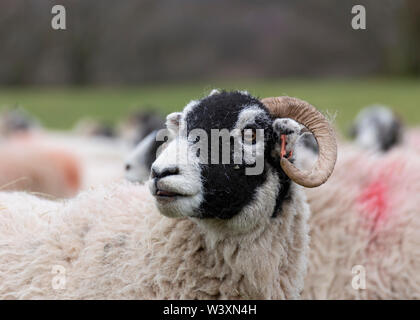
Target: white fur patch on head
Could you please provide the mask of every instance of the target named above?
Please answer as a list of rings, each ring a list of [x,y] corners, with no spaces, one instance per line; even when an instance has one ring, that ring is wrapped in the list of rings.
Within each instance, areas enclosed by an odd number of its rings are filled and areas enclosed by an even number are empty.
[[[259,117],[267,117],[266,112],[257,106],[249,106],[242,111],[239,115],[234,128],[231,133],[231,135],[240,141],[241,151],[243,150],[243,159],[246,164],[251,164],[255,162],[257,158],[263,156],[264,152],[264,134],[259,129],[255,133],[257,136],[257,142],[254,144],[250,143],[250,136],[252,136],[252,129],[246,129],[246,127],[255,124],[255,120]],[[244,134],[244,139],[239,139]],[[269,121],[268,117],[266,121]]]
[[[209,96],[216,95],[214,94],[219,94],[220,92],[220,90],[218,89],[214,89],[210,92]]]
[[[151,168],[157,172],[162,172],[167,168],[177,166],[179,173],[175,175],[170,175],[162,178],[157,181],[151,180],[148,184],[152,194],[155,194],[157,188],[183,195],[167,201],[161,199],[156,201],[158,207],[161,213],[169,217],[180,217],[197,216],[199,206],[203,200],[201,175],[200,168],[197,157],[188,151],[188,142],[184,137],[180,137],[170,142],[166,148],[162,152],[153,164]]]
[[[234,128],[236,129],[243,130],[247,125],[255,123],[256,118],[259,116],[265,116],[265,111],[259,107],[257,106],[250,106],[245,108],[244,109],[244,110],[240,112]]]
[[[358,134],[356,140],[356,144],[361,147],[372,152],[376,152],[380,150],[380,144],[378,143],[378,139],[377,132],[376,128],[371,126],[370,127],[366,126],[368,127],[363,127],[363,128]]]
[[[293,152],[299,137],[300,137],[302,131],[305,127],[299,123],[292,119],[288,118],[277,118],[273,123],[273,129],[279,137],[282,135],[286,135],[286,142],[285,150],[287,154]],[[277,142],[273,150],[274,153],[277,153],[279,156],[281,152],[281,141]]]
[[[166,118],[166,123],[165,123],[167,128],[173,136],[177,134],[179,130],[180,124],[182,117],[182,113],[180,112],[173,112],[175,113],[170,113]]]
[[[182,114],[183,112],[183,119],[185,119],[185,118],[189,112],[191,112],[199,103],[199,101],[197,100],[191,100],[184,108]]]

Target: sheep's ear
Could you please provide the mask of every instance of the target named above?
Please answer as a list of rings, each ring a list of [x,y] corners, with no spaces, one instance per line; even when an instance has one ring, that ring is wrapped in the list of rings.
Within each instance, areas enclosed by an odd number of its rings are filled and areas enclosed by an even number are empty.
[[[214,94],[219,94],[220,92],[220,90],[218,89],[214,89],[210,92],[209,96],[216,95]]]
[[[182,116],[182,113],[180,112],[175,112],[168,115],[167,114],[166,121],[166,125],[169,131],[173,134],[177,134]]]

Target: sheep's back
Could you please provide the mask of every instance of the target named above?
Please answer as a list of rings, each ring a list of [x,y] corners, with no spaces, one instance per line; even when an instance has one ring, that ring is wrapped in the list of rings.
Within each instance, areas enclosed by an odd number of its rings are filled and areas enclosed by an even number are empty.
[[[340,299],[407,299],[420,298],[420,232],[420,197],[420,158],[417,151],[409,148],[399,147],[384,155],[368,155],[350,147],[342,147],[336,167],[330,180],[323,186],[307,191],[312,213],[310,220],[311,234],[311,244],[309,270],[306,278],[303,298]],[[360,271],[357,266],[362,266],[366,272],[366,290],[356,290],[351,283],[355,281],[357,289],[357,276]]]

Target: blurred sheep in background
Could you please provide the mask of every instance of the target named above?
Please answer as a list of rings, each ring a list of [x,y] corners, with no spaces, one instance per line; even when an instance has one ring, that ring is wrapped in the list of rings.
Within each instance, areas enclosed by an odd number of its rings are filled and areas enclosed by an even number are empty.
[[[420,158],[417,151],[410,147],[398,146],[386,153],[371,153],[361,154],[359,149],[351,145],[339,146],[338,161],[329,182],[317,189],[305,189],[311,209],[310,225],[311,245],[309,266],[302,298],[307,299],[420,299],[420,232],[420,217],[418,213],[420,205]],[[351,285],[356,274],[353,268],[360,266],[365,270],[366,289],[357,289]]]
[[[130,144],[134,146],[138,145],[147,135],[156,130],[164,129],[165,120],[162,116],[157,113],[153,111],[138,111],[129,115],[119,126],[119,136]]]
[[[0,184],[0,191],[25,191],[35,193],[41,196],[52,198],[59,198],[72,197],[78,192],[81,185],[81,176],[80,163],[78,159],[75,155],[64,148],[50,148],[25,139],[6,143],[0,143]]]
[[[80,135],[90,137],[90,136],[97,137],[103,137],[112,139],[118,137],[115,128],[111,125],[107,124],[103,122],[88,118],[82,118],[74,125],[73,131],[76,135]]]
[[[360,111],[356,117],[350,132],[351,137],[360,148],[373,152],[385,152],[403,142],[403,136],[404,126],[399,116],[388,107],[380,105],[373,105],[367,107]]]
[[[5,137],[16,133],[27,132],[34,129],[40,128],[40,122],[32,116],[23,109],[18,107],[19,108],[5,108],[2,110],[0,110],[0,137]]]
[[[154,112],[148,111],[138,111],[121,123],[118,129],[91,118],[84,118],[77,122],[73,129],[69,131],[59,131],[42,129],[38,121],[22,109],[13,109],[2,112],[0,118],[0,131],[4,139],[0,144],[0,153],[2,157],[0,164],[0,187],[4,190],[17,190],[43,193],[50,196],[59,198],[74,196],[77,192],[88,188],[121,180],[131,167],[126,163],[128,159],[132,159],[134,172],[139,172],[136,168],[137,162],[141,167],[140,181],[144,181],[148,178],[150,165],[154,160],[158,145],[154,143],[157,130],[163,128],[164,120]],[[63,181],[70,176],[77,177],[77,182]]]

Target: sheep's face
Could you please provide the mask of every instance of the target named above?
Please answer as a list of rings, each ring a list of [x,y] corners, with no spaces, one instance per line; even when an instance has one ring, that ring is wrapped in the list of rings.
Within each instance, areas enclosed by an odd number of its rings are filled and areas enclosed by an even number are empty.
[[[385,152],[396,145],[401,142],[403,133],[403,127],[401,122],[391,109],[378,105],[373,105],[362,110],[356,118],[350,133],[353,138],[355,138],[356,144],[362,148],[374,152]]]
[[[258,216],[263,214],[271,216],[277,212],[288,192],[290,181],[279,166],[277,127],[282,127],[278,120],[274,122],[266,107],[257,99],[244,92],[214,92],[200,101],[193,101],[186,106],[182,113],[172,113],[167,118],[167,125],[172,137],[153,164],[149,184],[161,213],[170,217],[183,217],[230,219],[237,216],[242,216],[242,220],[253,220],[247,215]]]

